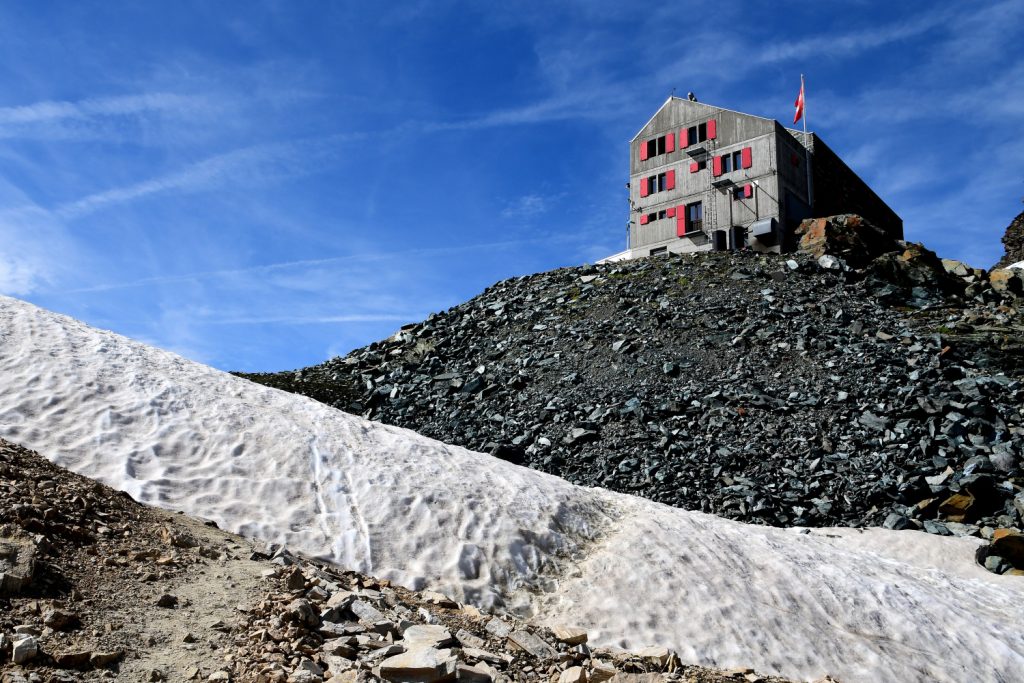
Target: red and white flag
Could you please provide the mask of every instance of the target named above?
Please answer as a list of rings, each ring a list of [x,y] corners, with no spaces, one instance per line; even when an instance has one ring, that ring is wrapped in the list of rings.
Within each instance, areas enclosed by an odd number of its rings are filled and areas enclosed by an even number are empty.
[[[801,77],[801,85],[799,93],[794,104],[795,108],[795,112],[793,122],[795,124],[803,117],[804,111],[804,101],[805,97],[804,92],[804,86],[803,77]]]

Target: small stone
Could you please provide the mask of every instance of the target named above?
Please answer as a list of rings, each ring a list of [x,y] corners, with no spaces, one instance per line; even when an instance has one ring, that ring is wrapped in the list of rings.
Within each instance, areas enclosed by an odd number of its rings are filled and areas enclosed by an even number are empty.
[[[599,664],[592,665],[589,676],[589,683],[603,683],[612,679],[619,673],[614,666],[607,664]]]
[[[73,651],[55,655],[54,659],[57,667],[66,669],[75,668],[82,668],[90,663],[91,652],[87,650],[81,650],[79,651]]]
[[[12,660],[14,664],[21,664],[30,661],[36,657],[39,651],[37,639],[32,636],[26,636],[13,641],[12,652]]]
[[[500,619],[496,617],[486,624],[485,629],[487,632],[498,638],[506,638],[511,632],[511,627]]]
[[[313,607],[308,600],[302,599],[295,599],[285,609],[285,617],[293,621],[313,627],[320,626],[320,618],[318,613]]]
[[[503,653],[494,653],[476,648],[469,647],[463,648],[462,653],[467,660],[477,661],[481,661],[500,666],[507,666],[515,659],[511,656]]]
[[[458,664],[457,669],[457,680],[467,683],[489,683],[495,679],[495,672],[482,662],[472,666],[464,664]]]
[[[438,648],[447,646],[453,644],[454,641],[449,631],[445,627],[437,625],[417,625],[407,628],[403,634],[403,641],[409,650],[424,647]]]
[[[454,679],[456,674],[457,660],[448,649],[441,650],[430,648],[421,648],[385,659],[380,666],[380,676],[385,679],[397,683],[436,683]]]
[[[96,651],[91,654],[89,660],[90,665],[96,668],[103,668],[120,661],[125,654],[121,651]]]
[[[444,595],[440,593],[432,591],[427,591],[422,594],[423,601],[445,608],[458,608],[458,603]]]
[[[524,651],[539,659],[545,659],[549,657],[553,657],[556,653],[552,647],[536,635],[524,630],[519,630],[509,634],[508,640]]]
[[[571,645],[576,645],[588,642],[588,635],[585,630],[573,627],[563,626],[554,626],[551,630],[556,640]]]
[[[175,608],[178,604],[178,597],[168,594],[164,594],[159,597],[155,605],[162,608]]]
[[[967,492],[954,494],[941,503],[938,509],[939,513],[945,516],[945,519],[954,522],[963,522],[970,513],[975,501],[974,497]]]
[[[79,616],[73,613],[57,609],[50,609],[45,612],[43,616],[44,625],[56,631],[70,631],[79,628],[81,624]]]
[[[359,600],[354,600],[348,609],[362,621],[370,624],[387,619],[381,612],[366,602]]]
[[[587,679],[585,671],[581,666],[574,666],[568,668],[559,675],[558,683],[586,683]]]
[[[221,670],[210,674],[206,681],[215,682],[231,681],[231,674],[227,671]]]
[[[461,628],[455,635],[455,637],[464,648],[472,648],[483,649],[485,646],[485,641]]]
[[[659,646],[653,646],[642,649],[636,653],[638,656],[653,663],[657,666],[662,667],[666,665],[675,657],[675,653],[671,650],[665,647]]]
[[[910,519],[895,512],[893,512],[888,515],[883,523],[883,528],[898,531],[903,530],[914,527]]]

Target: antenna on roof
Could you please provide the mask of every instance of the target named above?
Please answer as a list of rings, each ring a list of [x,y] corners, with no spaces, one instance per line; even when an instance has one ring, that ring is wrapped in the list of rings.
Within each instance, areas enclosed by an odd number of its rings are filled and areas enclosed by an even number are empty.
[[[670,94],[670,98],[671,98],[675,97],[676,87],[673,87]]]

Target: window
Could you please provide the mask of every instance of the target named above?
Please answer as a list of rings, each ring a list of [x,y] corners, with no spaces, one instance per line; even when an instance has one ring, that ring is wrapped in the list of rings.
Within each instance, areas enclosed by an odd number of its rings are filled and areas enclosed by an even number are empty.
[[[675,142],[674,133],[670,133],[647,141],[642,143],[643,147],[641,150],[641,161],[649,159],[653,157],[675,151]]]
[[[703,219],[702,202],[696,202],[687,206],[687,233],[701,231],[703,226],[702,217]]]
[[[732,193],[733,200],[737,201],[753,197],[753,184],[746,184],[741,186],[737,186],[733,188]]]
[[[641,198],[650,194],[675,189],[675,171],[671,170],[663,173],[650,176],[641,180],[642,188],[646,187],[648,193],[641,192]]]
[[[650,256],[653,256],[667,253],[667,249],[666,245],[661,247],[655,248],[650,250],[649,253]]]
[[[667,214],[666,210],[660,210],[658,213],[657,218],[658,220],[665,219],[667,215]]]
[[[728,152],[720,156],[715,158],[715,176],[752,167],[752,149],[748,147],[730,153]]]
[[[689,127],[687,130],[687,138],[690,145],[707,141],[707,123],[702,123],[698,125]]]

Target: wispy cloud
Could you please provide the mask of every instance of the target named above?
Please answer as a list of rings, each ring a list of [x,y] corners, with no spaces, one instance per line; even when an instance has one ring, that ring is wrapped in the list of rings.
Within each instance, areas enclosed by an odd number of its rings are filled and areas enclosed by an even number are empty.
[[[503,218],[529,218],[537,216],[548,211],[552,198],[538,194],[527,194],[508,203],[502,211]]]
[[[265,324],[280,325],[308,325],[377,322],[406,322],[410,320],[418,320],[424,317],[423,312],[412,312],[407,314],[385,313],[350,314],[335,315],[283,316],[221,317],[210,316],[205,320],[205,324],[220,325],[261,325]]]
[[[255,186],[301,175],[323,167],[328,158],[337,152],[336,145],[349,141],[363,139],[367,135],[360,133],[344,133],[313,140],[261,144],[237,149],[205,158],[182,169],[143,181],[102,191],[59,206],[55,213],[67,219],[74,219],[111,205],[121,204],[168,192],[195,192],[216,190],[227,184],[238,186]]]
[[[873,25],[856,31],[831,33],[769,46],[752,55],[754,62],[768,64],[812,58],[835,57],[846,57],[877,48],[913,38],[938,27],[948,25],[951,12],[935,8],[930,8],[926,11],[911,19],[886,25]]]
[[[123,116],[136,115],[147,112],[186,111],[194,111],[210,108],[211,102],[207,97],[160,92],[107,97],[90,98],[77,101],[58,101],[48,100],[25,105],[9,107],[0,107],[0,126],[15,124],[19,125],[73,119],[82,119],[99,116]]]
[[[379,251],[357,254],[351,254],[325,258],[295,260],[258,265],[240,268],[203,271],[175,275],[148,277],[125,282],[104,284],[70,290],[66,293],[82,293],[106,291],[144,287],[260,274],[265,275],[278,271],[340,265],[347,263],[368,263],[424,257],[438,257],[483,250],[495,250],[542,242],[550,243],[558,240],[536,238],[473,244],[389,251]]]

